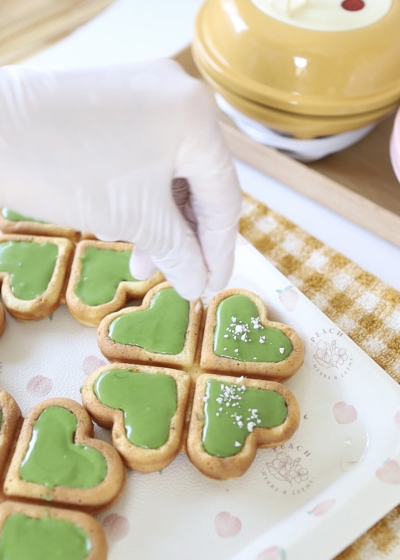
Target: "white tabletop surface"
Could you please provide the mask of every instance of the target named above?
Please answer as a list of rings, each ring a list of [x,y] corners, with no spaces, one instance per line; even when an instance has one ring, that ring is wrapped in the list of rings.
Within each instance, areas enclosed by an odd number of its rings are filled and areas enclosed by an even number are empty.
[[[28,60],[25,64],[39,66],[84,67],[133,62],[157,57],[170,56],[191,42],[195,17],[202,0],[153,0],[145,2],[134,0],[119,0],[96,18],[60,42]],[[350,258],[361,266],[400,291],[400,248],[385,241],[252,168],[238,161],[237,169],[243,189],[282,214],[318,238]]]

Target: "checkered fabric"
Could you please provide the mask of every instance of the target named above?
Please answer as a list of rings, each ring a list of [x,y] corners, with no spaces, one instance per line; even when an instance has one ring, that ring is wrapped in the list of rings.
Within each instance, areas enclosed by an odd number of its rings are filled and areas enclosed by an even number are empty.
[[[400,292],[390,287],[371,274],[365,271],[342,254],[338,253],[285,218],[248,195],[244,195],[240,230],[243,236],[250,242],[282,272],[285,276],[346,333],[393,378],[400,383]],[[373,527],[351,546],[339,555],[336,560],[398,560],[400,556],[400,505]]]

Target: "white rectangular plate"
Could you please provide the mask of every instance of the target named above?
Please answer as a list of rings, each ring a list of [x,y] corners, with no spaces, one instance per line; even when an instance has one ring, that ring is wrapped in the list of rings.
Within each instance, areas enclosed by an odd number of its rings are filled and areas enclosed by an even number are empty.
[[[145,560],[167,558],[177,560],[220,560],[232,558],[243,560],[326,560],[333,557],[400,502],[400,390],[399,386],[247,242],[238,238],[236,263],[230,286],[247,288],[261,296],[268,306],[270,319],[288,324],[299,333],[305,345],[305,361],[303,367],[287,384],[298,399],[301,410],[301,426],[290,442],[276,449],[259,450],[250,470],[240,479],[223,482],[209,480],[199,473],[182,453],[162,472],[147,474],[129,472],[127,487],[120,501],[110,510],[98,516],[105,527],[110,547],[109,560],[130,560],[135,557]],[[20,323],[9,317],[5,332],[0,342],[0,385],[16,399],[24,415],[36,403],[46,398],[60,396],[72,398],[80,402],[80,389],[88,373],[106,362],[96,346],[96,329],[85,328],[74,320],[63,305],[51,318],[38,322]],[[96,428],[97,436],[108,440],[110,433]]]

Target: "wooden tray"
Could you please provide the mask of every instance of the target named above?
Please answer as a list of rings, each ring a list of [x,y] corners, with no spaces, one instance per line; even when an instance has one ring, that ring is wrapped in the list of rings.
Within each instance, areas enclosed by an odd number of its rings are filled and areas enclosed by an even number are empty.
[[[112,3],[115,0],[0,0],[0,65],[14,63],[34,54],[72,32],[78,27],[91,19]]]
[[[400,247],[400,186],[391,167],[389,152],[389,143],[393,122],[393,116],[383,121],[365,138],[353,146],[316,162],[307,164],[301,163],[271,148],[259,144],[244,135],[228,117],[219,112],[221,124],[229,146],[234,156],[308,197],[394,244]],[[190,47],[186,47],[174,57],[188,73],[196,77],[201,77],[192,58]]]

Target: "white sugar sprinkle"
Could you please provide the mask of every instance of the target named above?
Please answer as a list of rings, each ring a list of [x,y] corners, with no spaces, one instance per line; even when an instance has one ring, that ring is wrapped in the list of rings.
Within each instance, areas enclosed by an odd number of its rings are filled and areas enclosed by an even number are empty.
[[[250,432],[252,432],[254,427],[257,425],[255,423],[250,421],[250,422],[247,423],[247,430]]]
[[[280,346],[279,350],[281,354],[283,354],[285,350],[285,348],[281,347]]]
[[[260,323],[260,318],[258,317],[251,317],[251,321],[254,329],[256,330],[261,329],[263,330],[264,328]]]
[[[236,447],[241,447],[241,443],[237,441],[236,440],[234,444],[235,446]]]

